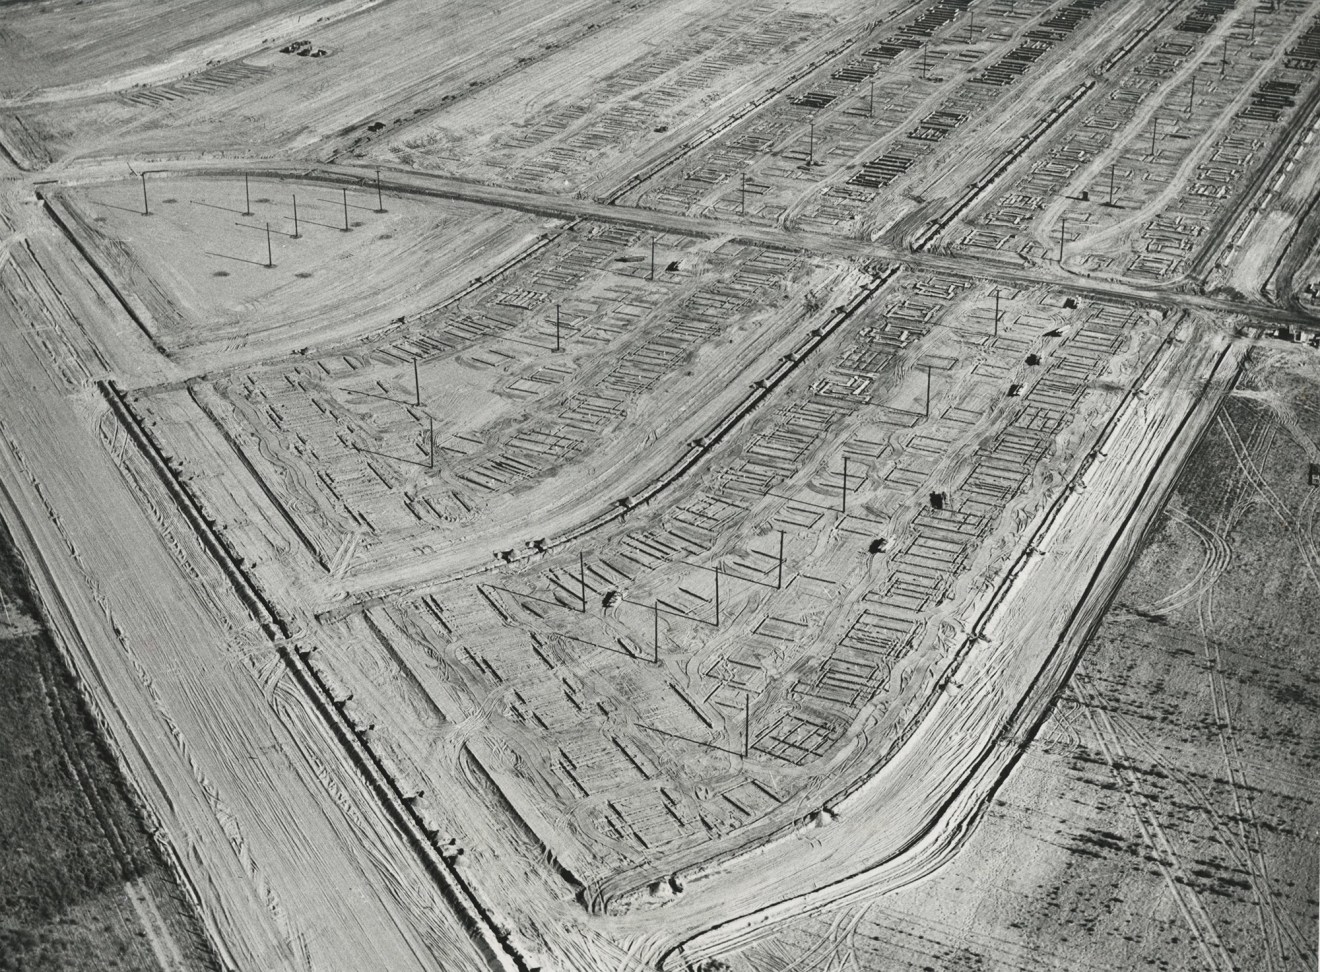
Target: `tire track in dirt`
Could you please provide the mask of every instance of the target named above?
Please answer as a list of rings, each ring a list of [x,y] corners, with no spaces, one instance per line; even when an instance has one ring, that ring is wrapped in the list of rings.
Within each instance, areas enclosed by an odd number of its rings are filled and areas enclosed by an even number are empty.
[[[1060,630],[1050,627],[1050,650],[1040,664],[1032,663],[1025,694],[1014,704],[1001,729],[968,759],[976,759],[971,778],[947,769],[942,772],[954,789],[943,802],[922,810],[921,829],[879,862],[858,871],[857,848],[851,849],[850,875],[724,921],[696,932],[658,957],[659,968],[715,956],[762,940],[779,920],[816,912],[846,900],[859,900],[918,881],[951,857],[964,844],[983,807],[1020,759],[1024,741],[1036,735],[1049,702],[1076,667],[1079,646],[1096,626],[1115,593],[1121,572],[1105,572],[1117,556],[1125,565],[1134,554],[1144,527],[1162,505],[1185,456],[1207,427],[1222,398],[1236,381],[1243,360],[1242,345],[1227,344],[1198,349],[1195,388],[1184,388],[1175,412],[1158,412],[1159,437],[1152,440],[1148,429],[1140,452],[1123,463],[1108,462],[1086,481],[1087,490],[1102,495],[1115,494],[1123,477],[1133,474],[1130,463],[1139,463],[1140,489],[1098,561],[1086,560],[1084,589]],[[1120,408],[1112,422],[1121,426],[1125,438],[1134,434],[1133,424],[1152,419],[1146,409]],[[1073,507],[1063,530],[1078,545],[1081,513]],[[1015,630],[1025,621],[1023,605],[1017,605]],[[1139,393],[1140,381],[1125,396],[1125,403]],[[876,885],[883,868],[887,880],[883,886]]]
[[[734,221],[687,217],[551,195],[542,192],[473,183],[422,171],[382,169],[384,191],[409,197],[451,200],[527,213],[551,219],[585,220],[701,239],[728,239],[736,243],[794,252],[810,252],[873,264],[881,262],[902,268],[953,273],[984,279],[988,274],[1003,285],[1051,286],[1070,296],[1149,303],[1154,308],[1201,309],[1221,315],[1238,315],[1269,325],[1315,326],[1315,315],[1253,301],[1170,291],[1134,282],[1080,278],[1048,269],[996,265],[988,272],[984,260],[973,255],[914,250],[889,244],[745,225]],[[179,177],[241,177],[245,174],[355,189],[374,184],[374,167],[341,164],[313,166],[262,156],[237,167],[231,160],[212,161],[197,159],[175,162],[154,162],[152,171]],[[123,182],[122,169],[105,169],[104,161],[66,170],[61,185],[82,187]],[[364,332],[364,338],[375,338],[385,330]],[[98,275],[105,273],[92,261]],[[55,213],[47,198],[47,211]]]
[[[1257,493],[1297,542],[1305,564],[1314,584],[1320,591],[1320,551],[1309,531],[1302,531],[1285,504],[1271,486],[1243,441],[1240,432],[1231,418],[1226,414],[1221,414],[1217,419],[1241,469]]]
[[[1219,639],[1212,637],[1214,625],[1214,588],[1211,584],[1204,589],[1197,603],[1198,627],[1206,664],[1217,732],[1234,802],[1238,827],[1236,834],[1247,857],[1251,890],[1257,906],[1267,958],[1272,968],[1279,968],[1277,961],[1285,961],[1283,934],[1291,931],[1293,946],[1305,955],[1305,939],[1290,916],[1282,913],[1269,893],[1270,884],[1268,864],[1262,852],[1261,830],[1255,809],[1223,673],[1223,662]],[[1274,444],[1279,425],[1261,420],[1253,426],[1249,440],[1244,441],[1227,412],[1221,414],[1220,428],[1238,460],[1241,487],[1230,491],[1233,498],[1221,515],[1217,530],[1208,530],[1219,542],[1228,545],[1222,536],[1246,502],[1247,490],[1254,486],[1259,494],[1262,485],[1268,488],[1254,454],[1267,455]],[[1271,488],[1267,503],[1296,537],[1297,527],[1293,518],[1281,513],[1283,502]]]
[[[178,852],[167,840],[160,824],[140,788],[135,785],[123,757],[119,755],[117,759],[126,780],[135,786],[136,805],[143,814],[149,835],[170,865],[178,884],[199,916],[205,915],[200,898]],[[41,490],[37,487],[50,523],[65,546],[74,568],[82,575],[93,600],[104,615],[107,623],[118,634],[120,630],[107,601],[67,532],[60,518]],[[47,564],[35,537],[24,527],[28,550],[36,554],[35,559],[58,602],[59,616],[52,614],[50,606],[34,588],[42,602],[42,612],[53,620],[57,617],[72,619],[73,615],[58,579]],[[99,734],[114,751],[115,746],[106,715],[97,709],[91,694],[80,683],[80,693],[93,713]],[[0,421],[0,438],[18,468],[35,484],[36,479],[13,438]],[[121,639],[121,644],[139,680],[159,709],[161,703],[149,676]],[[149,768],[155,785],[161,792],[167,792],[164,781],[157,776],[140,742],[130,730],[129,735],[139,756]],[[237,968],[223,942],[212,935],[208,939],[226,970]],[[14,516],[6,518],[12,523],[23,524],[17,505],[4,483],[0,480],[0,496]],[[165,715],[166,723],[178,744],[177,730]],[[106,681],[92,660],[93,673],[100,682]],[[71,664],[77,682],[81,682],[78,666]],[[122,713],[117,713],[117,718],[129,725]],[[33,563],[29,553],[24,559],[25,563]]]
[[[1083,711],[1114,777],[1121,783],[1124,796],[1147,845],[1152,851],[1151,859],[1164,878],[1169,891],[1208,966],[1218,972],[1237,972],[1237,967],[1219,935],[1212,918],[1199,898],[1190,887],[1191,883],[1171,841],[1161,826],[1156,813],[1149,805],[1129,771],[1121,767],[1116,731],[1106,710],[1091,693],[1082,680],[1076,679],[1073,684],[1074,690],[1084,705]]]
[[[1175,0],[1135,32],[1125,45],[1105,59],[1099,70],[1078,85],[1054,104],[1031,130],[1025,134],[996,161],[990,170],[977,179],[952,206],[926,225],[912,243],[912,249],[917,252],[926,251],[937,245],[947,230],[1040,142],[1066,116],[1088,99],[1089,95],[1101,85],[1103,78],[1130,55],[1179,5]]]
[[[1314,565],[1320,565],[1320,547],[1317,543],[1314,525],[1316,509],[1320,501],[1320,494],[1309,492],[1292,518],[1297,540],[1309,562]],[[1311,463],[1320,466],[1320,449],[1303,428],[1293,412],[1275,394],[1264,398],[1275,418],[1303,451]],[[1313,568],[1312,577],[1320,591],[1320,579]]]
[[[154,85],[186,77],[216,63],[237,61],[279,44],[306,27],[299,27],[302,16],[312,11],[278,13],[244,27],[229,30],[220,39],[204,40],[176,53],[165,61],[128,70],[118,76],[48,88],[37,98],[20,97],[0,99],[0,108],[30,107],[92,98],[142,85]],[[316,8],[319,26],[353,16],[388,2],[390,0],[340,0]],[[144,29],[150,31],[152,26],[144,24]]]
[[[47,703],[47,713],[59,743],[62,759],[91,811],[118,865],[125,883],[124,892],[138,917],[140,926],[163,972],[186,972],[190,968],[143,878],[136,875],[136,867],[124,836],[116,825],[106,803],[92,779],[84,755],[74,741],[71,728],[83,720],[68,698],[57,689],[53,658],[38,650],[38,678]]]
[[[124,889],[138,917],[143,931],[163,972],[191,972],[192,966],[185,960],[177,942],[170,931],[145,880],[137,878],[127,884]]]
[[[1216,733],[1236,812],[1236,825],[1223,828],[1224,832],[1235,836],[1246,859],[1244,869],[1248,872],[1262,937],[1266,945],[1265,957],[1273,969],[1274,952],[1271,931],[1276,930],[1266,917],[1266,904],[1262,902],[1259,887],[1258,862],[1247,833],[1248,818],[1243,812],[1241,795],[1245,780],[1241,757],[1232,729],[1231,714],[1222,675],[1222,660],[1217,643],[1209,635],[1214,623],[1213,588],[1209,587],[1197,600],[1197,627],[1205,659],[1209,694],[1212,704]],[[1266,453],[1274,440],[1274,429],[1258,423],[1252,426],[1249,440],[1239,442],[1243,453],[1238,454],[1236,444],[1228,443],[1238,461],[1226,493],[1226,500],[1215,529],[1205,528],[1219,538],[1250,512],[1247,497],[1253,485],[1250,466],[1243,458],[1249,459],[1254,448]],[[1221,421],[1227,414],[1220,412],[1220,428],[1227,441],[1230,429]],[[1260,836],[1252,814],[1251,821],[1257,842]]]
[[[1157,753],[1148,748],[1151,758],[1196,795],[1204,811],[1211,816],[1220,833],[1237,838],[1237,846],[1225,845],[1252,879],[1250,886],[1261,926],[1262,939],[1275,947],[1278,957],[1283,955],[1281,922],[1288,923],[1295,937],[1299,934],[1289,915],[1281,915],[1261,889],[1269,884],[1267,863],[1260,851],[1260,833],[1246,780],[1245,765],[1233,726],[1222,671],[1218,640],[1212,639],[1214,581],[1197,584],[1198,632],[1206,662],[1217,733],[1237,813],[1232,821],[1222,818],[1214,808],[1214,800],[1185,776],[1160,761]],[[1185,514],[1183,522],[1190,527],[1211,558],[1231,558],[1231,549],[1223,535],[1250,510],[1246,497],[1256,483],[1252,476],[1253,463],[1249,461],[1253,450],[1268,451],[1274,437],[1275,428],[1256,423],[1246,441],[1238,440],[1238,463],[1225,490],[1223,506],[1217,518],[1217,530]],[[1275,952],[1268,952],[1267,957],[1274,967]],[[1192,599],[1180,597],[1178,607]],[[1129,729],[1129,735],[1140,735]]]
[[[1198,810],[1204,815],[1215,833],[1220,837],[1219,845],[1229,856],[1235,866],[1254,877],[1252,851],[1245,840],[1232,841],[1225,839],[1238,836],[1231,819],[1225,817],[1217,808],[1218,800],[1208,792],[1192,777],[1183,772],[1174,762],[1168,760],[1157,746],[1127,718],[1111,709],[1108,716],[1115,730],[1114,739],[1118,752],[1125,757],[1138,755],[1178,785],[1196,802]],[[1252,890],[1259,907],[1259,887],[1253,883]],[[1305,786],[1306,782],[1299,779],[1294,785]]]
[[[993,932],[984,926],[978,927],[973,935],[967,926],[940,919],[928,914],[915,915],[897,910],[879,909],[879,917],[869,920],[875,932],[864,936],[883,942],[886,949],[896,946],[912,953],[913,965],[926,965],[932,957],[930,949],[940,944],[956,942],[973,946],[982,957],[989,960],[988,968],[1018,972],[1037,972],[1040,968],[1037,951],[1030,943]],[[1068,972],[1112,972],[1112,967],[1099,965],[1070,955]],[[875,972],[871,966],[861,966],[857,972]],[[944,966],[940,971],[957,969],[962,972],[962,966]],[[986,965],[976,966],[976,972],[984,972]],[[915,939],[914,944],[907,944],[903,939]]]
[[[169,537],[160,537],[159,515],[166,515],[180,536],[207,526],[191,520],[167,484],[157,483],[141,441],[117,463],[96,436],[96,395],[84,393],[79,399],[93,414],[69,408],[12,327],[4,329],[10,354],[1,356],[15,430],[0,424],[0,463],[6,484],[24,492],[14,518],[29,525],[22,553],[40,562],[46,551],[59,557],[45,574],[65,580],[73,607],[54,612],[62,646],[71,645],[72,663],[94,671],[89,694],[104,703],[116,732],[101,725],[108,738],[120,731],[136,745],[124,775],[141,778],[179,849],[164,845],[164,856],[180,869],[185,890],[189,873],[199,876],[206,904],[190,895],[223,958],[226,938],[243,954],[242,967],[305,969],[317,942],[295,925],[303,916],[342,915],[344,921],[317,937],[339,943],[330,968],[364,940],[353,935],[353,922],[368,923],[375,914],[404,932],[379,923],[380,955],[393,955],[398,967],[432,968],[434,951],[448,951],[461,968],[479,960],[457,918],[441,907],[430,881],[408,879],[427,899],[424,907],[402,912],[383,894],[365,897],[361,908],[345,909],[332,888],[306,880],[313,862],[324,856],[352,885],[359,876],[385,886],[414,870],[415,860],[403,841],[395,845],[387,811],[355,790],[353,794],[394,856],[389,862],[365,853],[357,842],[331,839],[318,846],[316,836],[326,834],[325,801],[314,802],[312,815],[292,808],[308,806],[305,778],[287,787],[289,800],[273,795],[277,778],[290,782],[305,764],[278,755],[233,759],[288,739],[299,749],[329,732],[309,717],[287,732],[262,712],[266,698],[250,657],[213,658],[215,679],[180,676],[174,653],[142,652],[143,634],[179,644],[180,655],[203,667],[213,663],[203,651],[188,655],[183,646],[213,642],[222,649],[245,613],[212,574],[211,584],[220,595],[220,617],[195,577],[180,575]],[[107,571],[108,551],[129,546],[123,535],[145,544],[140,563],[157,569],[136,579],[117,562]],[[79,449],[73,486],[41,474],[59,453],[43,443]],[[358,779],[326,740],[338,778],[350,788]],[[139,739],[132,728],[142,719],[159,724],[160,731]],[[286,836],[305,827],[300,839],[315,851],[292,851]],[[125,600],[124,589],[136,583],[158,595]],[[415,932],[435,941],[430,955],[419,951]],[[79,503],[75,488],[104,500]],[[47,598],[60,581],[52,580],[40,589]],[[249,601],[246,609],[258,621],[263,614]],[[84,642],[98,637],[99,657]],[[247,691],[245,677],[252,678],[256,692]],[[125,460],[138,468],[129,478]]]
[[[1180,607],[1200,597],[1204,591],[1213,585],[1228,567],[1231,560],[1231,549],[1223,539],[1186,512],[1170,508],[1165,513],[1171,521],[1184,527],[1199,541],[1203,549],[1204,556],[1194,575],[1184,586],[1157,602],[1151,609],[1156,613],[1164,613]]]
[[[1114,732],[1114,741],[1119,754],[1125,756],[1141,755],[1148,762],[1181,786],[1198,802],[1200,810],[1206,815],[1217,830],[1232,834],[1231,824],[1216,808],[1217,801],[1192,777],[1184,773],[1173,763],[1165,759],[1159,748],[1127,718],[1111,710],[1109,716]],[[1234,862],[1245,871],[1250,865],[1245,849],[1239,845],[1224,843],[1223,847],[1232,857]],[[1086,679],[1089,683],[1089,676],[1079,676]]]

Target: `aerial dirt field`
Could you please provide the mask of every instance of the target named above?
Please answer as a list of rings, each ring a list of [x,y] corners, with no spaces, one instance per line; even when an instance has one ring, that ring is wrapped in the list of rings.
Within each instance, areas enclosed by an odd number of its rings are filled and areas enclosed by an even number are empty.
[[[49,195],[51,210],[93,251],[94,259],[118,280],[149,337],[174,360],[210,369],[316,344],[334,344],[426,310],[530,249],[557,221],[456,203],[435,205],[391,196],[388,207],[375,182],[334,186],[306,179],[219,178],[175,179],[164,173],[141,180]],[[250,322],[259,308],[264,321],[259,331]],[[417,273],[419,259],[428,265],[424,276]]]
[[[4,685],[0,740],[7,772],[0,811],[1,871],[5,890],[0,904],[0,967],[7,970],[138,969],[160,965],[182,971],[216,967],[199,925],[180,904],[179,893],[163,861],[134,816],[132,802],[69,673],[40,622],[39,610],[9,533],[0,526],[0,675]]]
[[[1314,850],[1320,819],[1313,797],[1320,741],[1311,715],[1320,686],[1303,648],[1320,637],[1314,524],[1317,495],[1305,476],[1320,441],[1314,354],[1272,350],[1256,356],[1211,421],[1072,678],[958,853],[940,873],[920,884],[792,921],[721,958],[732,969],[861,967],[895,969],[1146,969],[1161,955],[1173,968],[1309,968],[1316,955],[1317,859]]]
[[[11,4],[7,10],[4,36],[6,59],[0,70],[0,95],[11,103],[63,100],[75,93],[122,87],[175,70],[183,74],[226,52],[266,43],[269,35],[320,19],[325,9],[338,10],[333,4],[319,4],[307,0],[282,7],[279,17],[271,17],[260,1],[246,0],[217,7],[203,3],[134,3],[121,0],[87,5],[77,0],[57,0],[51,2]]]
[[[248,970],[394,970],[1261,969],[1315,968],[1320,811],[1316,508],[1320,500],[1320,4],[1298,0],[799,0],[473,4],[385,0],[212,7],[54,1],[13,5],[0,26],[0,512],[14,539],[0,622],[16,652],[7,722],[35,726],[30,760],[56,760],[54,730],[73,776],[45,818],[0,814],[0,873],[17,875],[0,911],[0,951],[43,969],[77,948],[105,950],[103,967]]]

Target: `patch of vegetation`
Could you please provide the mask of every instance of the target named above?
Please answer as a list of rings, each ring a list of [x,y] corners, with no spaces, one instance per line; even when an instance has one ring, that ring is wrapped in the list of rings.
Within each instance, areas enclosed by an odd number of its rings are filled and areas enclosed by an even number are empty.
[[[83,701],[72,676],[43,624],[27,578],[5,525],[0,522],[0,779],[0,972],[154,967],[154,960],[125,896],[124,883],[162,868],[134,810],[117,767]]]

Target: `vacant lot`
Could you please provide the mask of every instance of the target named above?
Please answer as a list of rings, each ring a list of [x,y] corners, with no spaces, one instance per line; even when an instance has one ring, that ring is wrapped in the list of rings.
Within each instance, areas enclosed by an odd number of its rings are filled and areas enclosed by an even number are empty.
[[[1316,793],[1320,468],[1320,255],[1320,0],[565,0],[296,0],[287,4],[44,0],[8,6],[0,28],[0,502],[59,654],[22,598],[0,604],[14,667],[40,676],[11,691],[13,792],[10,953],[58,962],[55,946],[124,915],[125,963],[188,966],[162,874],[89,740],[103,736],[220,965],[244,972],[717,970],[1243,968],[1290,972],[1314,953]],[[66,658],[95,723],[65,700],[55,658]]]
[[[1320,444],[1320,400],[1313,352],[1272,350],[1257,354],[1235,393],[1218,412],[1077,670],[1049,717],[959,855],[934,877],[918,886],[788,925],[727,960],[734,970],[776,968],[826,969],[847,958],[863,968],[894,969],[1307,969],[1316,955],[1318,776],[1320,682],[1307,652],[1320,638],[1320,585],[1316,552],[1320,487],[1308,485],[1307,472]]]

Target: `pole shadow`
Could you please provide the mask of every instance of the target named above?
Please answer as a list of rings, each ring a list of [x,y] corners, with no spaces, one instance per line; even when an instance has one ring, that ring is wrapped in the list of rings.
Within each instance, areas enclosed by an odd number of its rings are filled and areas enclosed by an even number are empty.
[[[419,466],[425,468],[430,468],[429,463],[421,461],[409,459],[368,449],[355,445],[353,447],[356,451],[367,454],[373,455],[391,460]]]
[[[205,255],[246,263],[264,268],[268,268],[268,264],[259,261],[255,261],[226,254],[219,253],[212,251],[204,251]]]
[[[342,232],[344,227],[325,223],[313,219],[309,219],[300,212],[298,223],[300,227],[303,225],[313,225]],[[292,222],[292,215],[280,217],[287,222]]]
[[[414,408],[418,407],[415,400],[405,400],[392,397],[379,393],[353,389],[345,389],[345,393],[361,395],[387,401],[392,403]]]
[[[259,232],[264,232],[267,227],[265,224],[259,225],[246,223],[235,221],[234,225],[241,228],[253,229]],[[280,235],[291,239],[294,238],[292,234],[275,228],[271,226],[270,230],[272,234]]]
[[[243,211],[226,207],[194,200],[189,200],[190,204],[232,213],[239,215],[250,215]]]
[[[102,206],[137,215],[143,215],[142,209],[132,209],[119,205],[99,200],[90,200],[93,204]]]

